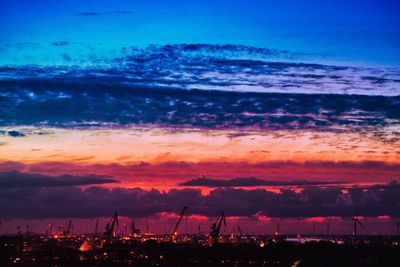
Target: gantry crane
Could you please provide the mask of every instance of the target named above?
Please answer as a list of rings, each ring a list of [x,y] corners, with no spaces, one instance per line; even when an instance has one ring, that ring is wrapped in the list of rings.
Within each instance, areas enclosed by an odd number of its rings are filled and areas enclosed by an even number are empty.
[[[72,220],[69,220],[68,227],[67,225],[67,230],[62,229],[61,233],[60,234],[64,236],[70,236],[68,235],[72,234],[72,230],[73,226],[72,224]]]

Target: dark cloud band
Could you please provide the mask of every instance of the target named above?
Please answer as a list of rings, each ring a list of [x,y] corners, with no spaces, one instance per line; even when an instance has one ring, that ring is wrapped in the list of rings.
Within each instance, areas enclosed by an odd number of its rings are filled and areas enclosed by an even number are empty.
[[[342,184],[347,182],[345,181],[337,182],[333,181],[311,180],[293,180],[287,181],[269,180],[259,179],[254,177],[246,178],[236,178],[225,180],[201,177],[194,179],[178,184],[181,186],[193,186],[216,187],[245,187],[268,186],[308,186],[325,185],[329,185]]]
[[[1,187],[0,192],[0,213],[7,218],[87,218],[108,216],[118,210],[122,216],[144,217],[151,216],[161,212],[175,212],[177,208],[186,205],[190,206],[189,213],[207,216],[217,216],[222,209],[228,216],[245,216],[250,217],[260,215],[271,217],[303,217],[332,216],[349,217],[354,215],[356,202],[358,206],[358,212],[360,216],[374,217],[382,215],[396,217],[400,216],[400,188],[397,182],[386,185],[385,189],[379,188],[352,188],[344,192],[339,188],[332,188],[309,187],[300,192],[288,189],[282,189],[278,192],[271,192],[261,189],[245,190],[241,189],[225,188],[214,189],[207,195],[202,195],[200,190],[192,189],[172,190],[165,192],[154,190],[149,191],[137,188],[131,189],[120,188],[108,189],[97,187],[91,187],[84,189],[80,189],[73,187],[64,187],[42,188],[32,187],[15,189]]]
[[[68,186],[89,185],[98,184],[117,183],[118,181],[109,177],[105,176],[97,175],[90,175],[78,176],[68,175],[54,176],[46,175],[38,173],[25,173],[14,170],[15,171],[0,171],[0,187],[4,189],[13,188],[21,188],[44,187],[57,187]]]
[[[10,79],[0,81],[1,94],[0,101],[0,125],[27,125],[36,124],[67,127],[96,125],[101,126],[105,123],[117,125],[142,124],[154,124],[176,126],[188,126],[214,128],[232,128],[251,127],[261,129],[307,129],[339,131],[345,129],[356,131],[376,132],[378,136],[382,127],[400,124],[400,116],[398,110],[400,103],[400,97],[344,95],[253,93],[195,90],[185,90],[153,86],[147,81],[141,81],[141,84],[132,85],[124,79],[110,76],[104,77],[85,76],[79,77],[69,77]]]

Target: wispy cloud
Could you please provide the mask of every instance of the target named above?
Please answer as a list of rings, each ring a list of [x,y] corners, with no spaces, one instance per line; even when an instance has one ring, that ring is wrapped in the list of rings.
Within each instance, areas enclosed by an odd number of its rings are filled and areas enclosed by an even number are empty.
[[[20,172],[16,170],[11,171],[0,171],[0,187],[4,189],[11,188],[51,187],[69,186],[86,185],[100,184],[113,183],[117,183],[118,181],[109,177],[105,176],[97,175],[87,175],[79,176],[69,175],[53,176],[37,173],[32,173]]]
[[[55,68],[46,74],[41,69],[27,68],[3,69],[3,77],[0,81],[2,92],[0,111],[1,125],[47,124],[45,125],[71,127],[114,125],[112,127],[139,124],[148,124],[176,127],[192,127],[214,129],[229,129],[248,128],[264,130],[295,130],[302,129],[340,132],[351,131],[363,132],[375,135],[390,142],[398,142],[399,136],[395,133],[396,125],[400,125],[400,113],[397,112],[400,101],[400,97],[380,96],[312,94],[295,94],[190,90],[182,89],[155,75],[136,70],[129,77],[130,70],[123,71],[107,69],[66,70],[62,68]],[[14,73],[24,73],[25,77],[12,77]],[[69,55],[64,55],[64,61],[72,60]],[[181,78],[180,84],[185,86],[186,80]],[[136,71],[143,73],[136,77]]]
[[[90,11],[83,11],[78,13],[80,14],[78,15],[90,17],[93,16],[101,16],[104,14],[100,12]]]
[[[8,135],[12,137],[22,137],[26,136],[26,134],[20,131],[12,130],[8,131],[2,130],[0,130],[0,135]]]
[[[80,17],[81,16],[90,17],[94,17],[108,15],[129,15],[133,14],[133,12],[129,10],[117,10],[119,11],[105,12],[91,11],[87,11],[79,12]]]
[[[341,182],[334,181],[312,180],[292,180],[288,181],[280,180],[269,180],[259,179],[254,177],[244,178],[236,178],[224,180],[220,179],[215,179],[203,177],[189,180],[179,184],[179,185],[184,186],[194,186],[217,187],[246,187],[269,186],[308,186],[325,185],[329,185],[342,184],[347,182],[345,181],[339,181]]]
[[[69,41],[56,41],[49,43],[54,46],[65,46],[69,45]]]

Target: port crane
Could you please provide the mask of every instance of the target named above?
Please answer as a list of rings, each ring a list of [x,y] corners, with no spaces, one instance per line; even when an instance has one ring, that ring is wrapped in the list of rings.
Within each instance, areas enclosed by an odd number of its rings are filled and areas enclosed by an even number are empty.
[[[64,230],[63,225],[60,232],[61,235],[65,236],[69,236],[72,232],[73,225],[72,224],[72,220],[69,220],[68,227],[67,225],[67,230]]]
[[[132,220],[130,228],[131,228],[130,231],[131,229],[131,234],[140,234],[140,230],[136,228],[135,223],[135,222],[136,221]]]
[[[357,225],[360,225],[362,228],[363,226],[358,216],[358,208],[356,204],[356,215],[352,218],[353,222],[354,231],[353,233],[356,238],[357,234]]]
[[[358,217],[357,215],[356,217],[354,217],[352,218],[353,222],[354,232],[353,231],[354,236],[357,236],[357,225],[360,225],[361,227],[363,226],[361,222]]]
[[[187,206],[184,206],[180,213],[180,214],[175,224],[174,223],[174,227],[170,235],[171,235],[171,239],[172,238],[178,234],[177,232],[182,220],[185,213],[188,208]],[[171,225],[170,230],[172,227]]]
[[[237,227],[237,231],[239,236],[242,236],[243,234],[241,227],[238,225]]]
[[[97,235],[98,233],[99,223],[99,219],[96,220],[96,221],[94,234]]]
[[[106,225],[105,228],[105,232],[102,234],[107,237],[112,237],[114,234],[114,230],[116,225],[118,228],[118,215],[116,211],[110,220]]]
[[[218,236],[219,236],[222,224],[223,223],[226,228],[226,220],[224,212],[221,212],[221,214],[217,219],[212,225],[211,227],[210,236],[213,238],[218,238]]]

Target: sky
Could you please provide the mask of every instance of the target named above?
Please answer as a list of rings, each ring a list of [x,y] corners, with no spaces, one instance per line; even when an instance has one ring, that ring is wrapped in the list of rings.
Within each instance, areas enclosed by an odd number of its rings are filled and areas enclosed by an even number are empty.
[[[162,233],[172,223],[183,206],[189,206],[187,223],[182,232],[195,232],[200,224],[205,232],[222,210],[228,217],[227,233],[240,224],[245,233],[273,233],[278,222],[287,233],[308,233],[314,229],[325,233],[328,224],[332,233],[351,233],[356,207],[365,227],[361,232],[368,234],[393,234],[400,216],[400,74],[400,5],[395,1],[66,1],[21,1],[0,2],[0,192],[1,233],[14,233],[18,225],[30,224],[36,231],[46,231],[48,223],[64,224],[72,217],[78,232],[92,232],[97,217],[105,222],[117,210],[127,223],[133,217],[142,231],[150,224],[150,231]]]
[[[398,15],[400,8],[397,0],[335,1],[331,0],[315,1],[310,0],[296,1],[270,1],[254,0],[249,2],[237,1],[214,1],[208,0],[196,1],[130,1],[126,0],[106,1],[85,1],[69,0],[51,1],[28,0],[10,1],[6,0],[0,2],[2,15],[0,19],[2,30],[0,37],[3,52],[2,62],[6,64],[24,64],[28,63],[43,64],[66,63],[60,55],[67,52],[74,61],[83,57],[86,61],[92,56],[99,57],[114,56],[119,53],[122,46],[145,46],[153,44],[190,43],[223,44],[241,44],[259,47],[277,48],[311,55],[309,60],[339,61],[362,65],[399,66],[400,22]],[[55,47],[50,44],[59,41],[69,41],[69,46]]]

